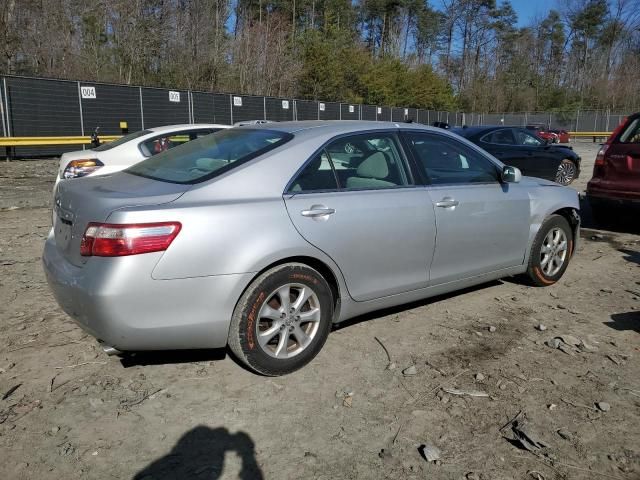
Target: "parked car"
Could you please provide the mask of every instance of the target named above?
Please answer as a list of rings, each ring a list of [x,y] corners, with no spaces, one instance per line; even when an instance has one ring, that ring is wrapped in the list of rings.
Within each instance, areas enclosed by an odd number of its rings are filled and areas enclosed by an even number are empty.
[[[127,351],[229,347],[249,368],[266,375],[286,374],[303,366],[319,353],[333,324],[368,312],[464,288],[504,276],[526,274],[535,285],[544,286],[557,282],[565,272],[579,234],[578,193],[545,180],[523,177],[517,168],[505,166],[473,144],[444,130],[415,124],[312,121],[241,127],[218,132],[155,156],[111,176],[58,183],[55,194],[55,222],[44,247],[43,262],[48,282],[62,308],[111,353]]]
[[[631,207],[640,208],[640,111],[628,117],[617,127],[597,154],[592,177],[587,186],[586,195],[595,219],[601,222],[616,216],[616,210],[622,207]]]
[[[454,128],[454,132],[466,138],[481,147],[504,163],[519,168],[525,175],[548,179],[564,185],[569,185],[579,176],[581,159],[570,146],[558,145],[548,145],[529,130],[517,127],[493,126]]]
[[[569,143],[571,142],[571,138],[570,134],[567,130],[561,129],[552,129],[548,131],[555,134],[557,134],[558,140],[558,141],[554,143]]]
[[[241,121],[234,123],[234,126],[239,126],[258,125],[263,124],[274,123],[274,121],[261,119],[257,119],[255,120],[251,120]]]
[[[182,125],[173,125],[151,128],[129,134],[114,141],[102,144],[94,148],[64,153],[60,158],[59,167],[56,183],[61,180],[89,176],[95,176],[108,174],[122,170],[144,159],[205,135],[224,129],[231,128],[227,125],[211,124],[186,124]],[[97,137],[97,131],[93,135]]]
[[[536,124],[534,125],[527,125],[525,128],[544,140],[548,143],[559,143],[559,136],[555,133],[547,129],[546,125],[540,124]]]

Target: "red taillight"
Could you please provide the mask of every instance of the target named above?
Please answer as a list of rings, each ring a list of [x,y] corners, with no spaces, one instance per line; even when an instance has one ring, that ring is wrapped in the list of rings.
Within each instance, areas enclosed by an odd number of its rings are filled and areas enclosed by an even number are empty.
[[[605,163],[605,154],[609,147],[609,144],[605,144],[603,145],[602,145],[598,152],[596,157],[595,164],[597,166],[603,166]]]
[[[82,256],[100,256],[109,257],[133,255],[166,250],[178,234],[181,228],[181,224],[177,222],[165,222],[161,223],[121,224],[89,223],[85,231],[80,247]]]

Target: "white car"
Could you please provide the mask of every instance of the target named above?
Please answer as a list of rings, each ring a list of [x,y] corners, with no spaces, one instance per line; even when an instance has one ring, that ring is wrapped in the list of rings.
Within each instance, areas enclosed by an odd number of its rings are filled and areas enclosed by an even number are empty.
[[[105,143],[95,148],[64,153],[60,159],[59,169],[55,184],[62,180],[88,176],[105,175],[125,169],[151,156],[202,136],[210,134],[223,129],[232,128],[228,125],[214,124],[184,124],[182,125],[173,125],[151,128],[129,134],[111,142]]]

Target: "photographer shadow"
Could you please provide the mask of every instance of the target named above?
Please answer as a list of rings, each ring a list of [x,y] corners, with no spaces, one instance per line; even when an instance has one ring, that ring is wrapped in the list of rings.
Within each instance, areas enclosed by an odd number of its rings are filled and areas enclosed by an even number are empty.
[[[183,435],[168,454],[154,461],[134,476],[132,480],[173,479],[199,478],[210,480],[221,478],[224,471],[225,452],[234,452],[240,457],[242,465],[238,478],[245,480],[259,480],[264,478],[255,456],[255,444],[249,435],[243,432],[232,434],[225,428],[221,427],[213,429],[205,426],[197,426]]]

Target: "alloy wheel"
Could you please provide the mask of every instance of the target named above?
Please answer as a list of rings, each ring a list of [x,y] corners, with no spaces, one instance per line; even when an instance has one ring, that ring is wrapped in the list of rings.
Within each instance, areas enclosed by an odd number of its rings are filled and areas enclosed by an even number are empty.
[[[306,349],[312,342],[319,330],[321,315],[320,303],[317,295],[309,286],[295,283],[289,283],[280,287],[270,294],[260,308],[256,325],[256,336],[261,349],[270,356],[279,359],[284,359],[294,357]]]
[[[568,244],[566,235],[563,229],[556,227],[548,232],[543,241],[540,252],[540,265],[545,275],[551,278],[560,271],[566,260],[568,253]]]

